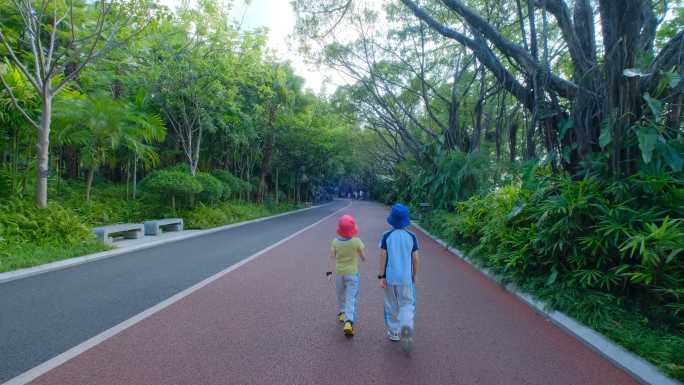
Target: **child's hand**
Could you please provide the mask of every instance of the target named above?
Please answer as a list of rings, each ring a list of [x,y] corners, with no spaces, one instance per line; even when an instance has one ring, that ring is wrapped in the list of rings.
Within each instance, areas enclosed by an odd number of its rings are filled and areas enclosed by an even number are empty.
[[[386,289],[387,287],[387,283],[386,279],[381,279],[380,282],[380,286],[382,289]]]

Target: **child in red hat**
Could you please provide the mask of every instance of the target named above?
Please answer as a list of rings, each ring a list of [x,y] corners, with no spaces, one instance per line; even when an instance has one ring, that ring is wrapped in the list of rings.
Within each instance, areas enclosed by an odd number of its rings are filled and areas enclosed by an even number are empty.
[[[332,271],[335,271],[336,290],[339,307],[338,320],[344,323],[343,330],[345,335],[350,337],[353,336],[353,327],[356,317],[356,304],[359,287],[359,280],[358,259],[365,261],[364,246],[363,242],[357,237],[358,233],[358,227],[354,218],[350,215],[345,215],[339,218],[337,232],[338,236],[332,241],[330,259],[331,257],[331,270],[325,274],[328,276],[332,275]]]

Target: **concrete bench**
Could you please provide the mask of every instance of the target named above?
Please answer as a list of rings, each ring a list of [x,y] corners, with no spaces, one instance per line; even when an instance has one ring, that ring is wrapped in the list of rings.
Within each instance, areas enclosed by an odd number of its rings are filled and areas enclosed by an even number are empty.
[[[184,223],[182,218],[168,218],[170,219],[150,220],[144,222],[145,235],[158,235],[162,233],[162,231],[182,231],[184,227]]]
[[[92,229],[93,232],[98,240],[107,243],[113,243],[113,236],[122,236],[126,239],[138,239],[142,237],[143,233],[143,224],[138,224],[127,223],[125,224],[119,224],[97,227]]]

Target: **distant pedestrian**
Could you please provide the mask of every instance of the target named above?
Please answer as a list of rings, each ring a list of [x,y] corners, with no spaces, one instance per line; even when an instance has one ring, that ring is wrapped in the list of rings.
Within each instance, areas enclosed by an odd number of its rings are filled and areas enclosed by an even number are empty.
[[[356,320],[356,307],[360,281],[358,263],[359,257],[363,262],[366,259],[364,251],[365,247],[362,241],[357,237],[358,233],[358,227],[354,218],[350,215],[345,215],[339,218],[337,232],[338,236],[332,241],[330,257],[331,264],[331,268],[325,275],[330,276],[335,272],[336,291],[339,311],[338,316],[339,322],[343,323],[343,331],[346,336],[351,337],[354,333],[354,324]]]
[[[414,330],[415,302],[416,298],[415,289],[416,276],[420,269],[419,246],[415,234],[406,230],[410,223],[410,213],[408,208],[401,204],[394,204],[386,221],[393,227],[383,234],[380,243],[381,253],[378,279],[385,292],[384,307],[384,317],[389,339],[393,341],[402,341],[402,346],[407,353],[411,351],[413,342]]]

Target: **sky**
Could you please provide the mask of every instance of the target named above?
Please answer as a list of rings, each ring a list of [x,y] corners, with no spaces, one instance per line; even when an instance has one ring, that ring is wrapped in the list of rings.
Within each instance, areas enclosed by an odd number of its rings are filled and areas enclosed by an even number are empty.
[[[322,87],[327,76],[332,82],[325,87],[325,93],[332,93],[337,85],[343,82],[342,77],[331,70],[323,67],[318,69],[315,64],[307,64],[297,52],[296,45],[290,43],[288,36],[293,30],[295,23],[295,15],[289,0],[251,0],[249,5],[246,5],[244,0],[236,0],[230,16],[233,20],[238,22],[242,21],[242,28],[247,30],[266,26],[269,30],[269,37],[268,42],[269,48],[275,52],[278,59],[290,61],[297,74],[305,79],[305,86],[317,93],[324,91]],[[182,0],[160,0],[161,3],[167,5],[173,10]]]

